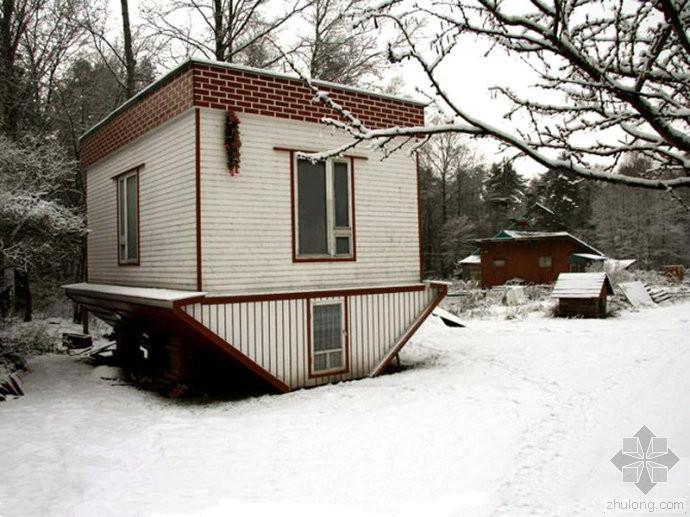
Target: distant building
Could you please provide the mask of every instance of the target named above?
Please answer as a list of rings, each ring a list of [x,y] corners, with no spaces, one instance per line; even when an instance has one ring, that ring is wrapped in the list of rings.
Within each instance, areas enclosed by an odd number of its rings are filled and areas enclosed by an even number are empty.
[[[468,255],[468,256],[458,262],[460,270],[460,275],[463,280],[472,281],[481,281],[481,257],[479,253]]]
[[[603,262],[608,259],[602,252],[567,232],[554,232],[503,230],[493,237],[476,241],[480,246],[481,286],[485,288],[501,285],[510,280],[518,279],[527,283],[542,284],[555,282],[561,272],[585,272],[589,266],[596,262]]]

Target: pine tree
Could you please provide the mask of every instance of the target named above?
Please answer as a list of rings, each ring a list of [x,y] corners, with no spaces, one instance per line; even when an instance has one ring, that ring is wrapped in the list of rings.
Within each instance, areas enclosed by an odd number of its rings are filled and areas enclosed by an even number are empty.
[[[509,161],[504,161],[492,165],[483,186],[483,199],[490,207],[490,215],[491,231],[495,233],[509,226],[512,219],[519,215],[526,199],[527,181],[517,173]]]
[[[536,182],[534,192],[534,202],[530,204],[528,211],[528,217],[532,225],[536,228],[553,231],[572,231],[576,233],[585,234],[591,230],[591,190],[588,184],[568,171],[556,169],[549,169]]]

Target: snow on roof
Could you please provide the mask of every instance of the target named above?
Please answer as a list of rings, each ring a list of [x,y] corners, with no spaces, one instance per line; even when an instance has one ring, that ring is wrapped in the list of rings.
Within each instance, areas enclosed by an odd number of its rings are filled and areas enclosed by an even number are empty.
[[[458,264],[480,264],[481,262],[481,256],[472,254],[473,255],[469,255],[458,262],[460,263]]]
[[[637,261],[634,259],[607,259],[605,263],[605,269],[607,273],[614,273],[626,269]]]
[[[503,233],[514,239],[526,239],[545,238],[565,236],[572,236],[568,232],[562,231],[555,232],[539,231],[505,230],[501,233]]]
[[[173,302],[199,296],[205,295],[205,292],[188,291],[156,288],[134,287],[103,284],[85,283],[79,283],[62,286],[68,293],[85,295],[124,301],[146,305],[162,307],[172,307]]]
[[[551,294],[551,298],[597,298],[601,292],[602,286],[607,285],[607,294],[611,294],[613,291],[607,275],[603,272],[594,272],[590,273],[561,273],[558,278]]]
[[[555,215],[554,211],[550,209],[540,202],[536,202],[535,205],[537,207],[541,209],[550,214]]]
[[[596,255],[605,257],[605,254],[568,232],[564,231],[551,232],[545,231],[502,230],[496,237],[483,239],[479,239],[475,242],[496,242],[508,240],[520,240],[543,239],[562,237],[566,237],[574,240],[591,251]],[[506,237],[501,237],[502,234]]]
[[[453,327],[466,327],[465,323],[461,320],[455,315],[444,309],[437,307],[432,311],[432,315],[441,319],[446,326]]]
[[[607,258],[606,256],[587,253],[573,253],[573,255],[579,257],[584,258],[589,260],[602,261],[606,260]]]

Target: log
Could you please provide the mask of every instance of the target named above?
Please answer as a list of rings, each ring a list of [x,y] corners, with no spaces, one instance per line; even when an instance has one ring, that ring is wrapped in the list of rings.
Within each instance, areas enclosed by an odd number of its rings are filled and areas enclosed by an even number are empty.
[[[62,342],[65,347],[71,350],[78,349],[85,349],[91,347],[93,343],[92,336],[86,334],[82,334],[65,332],[62,337]]]
[[[18,376],[14,373],[10,373],[9,377],[9,381],[12,386],[15,395],[22,396],[24,395],[23,387],[21,382]]]

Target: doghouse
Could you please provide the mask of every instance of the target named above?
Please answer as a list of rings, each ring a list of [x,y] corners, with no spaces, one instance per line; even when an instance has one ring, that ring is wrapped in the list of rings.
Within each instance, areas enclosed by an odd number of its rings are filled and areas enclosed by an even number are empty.
[[[600,272],[590,273],[561,273],[556,282],[551,297],[558,299],[558,316],[606,317],[607,308],[607,296],[613,293],[612,285],[606,273]]]

